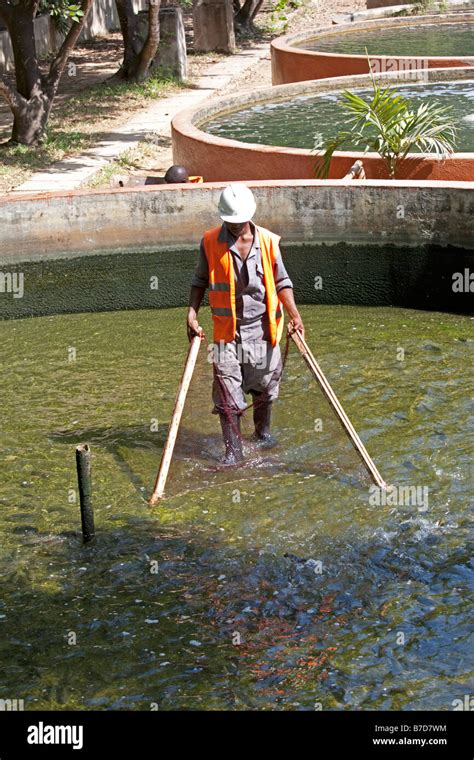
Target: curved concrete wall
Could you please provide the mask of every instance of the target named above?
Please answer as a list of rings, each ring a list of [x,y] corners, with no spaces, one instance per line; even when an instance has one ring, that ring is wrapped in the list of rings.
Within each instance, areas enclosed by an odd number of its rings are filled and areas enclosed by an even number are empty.
[[[320,28],[304,34],[284,36],[271,41],[272,84],[278,85],[309,80],[370,73],[366,55],[355,55],[304,50],[294,46],[324,34],[331,35],[358,31],[401,27],[407,25],[407,17],[352,23]],[[407,71],[468,66],[474,66],[474,57],[420,57],[371,55],[370,59],[380,72]],[[467,12],[444,15],[440,16],[429,16],[409,17],[413,24],[431,23],[435,20],[439,25],[456,21],[474,21],[474,14]]]
[[[228,113],[260,103],[280,101],[303,95],[320,93],[346,88],[358,88],[370,85],[370,78],[366,75],[277,86],[270,90],[263,88],[231,98],[222,99],[181,112],[172,121],[173,158],[175,163],[185,165],[191,174],[201,174],[209,181],[239,181],[275,179],[309,179],[313,177],[314,155],[310,150],[246,143],[214,136],[202,130],[200,126],[220,114]],[[399,179],[430,180],[474,181],[474,153],[457,153],[442,161],[424,154],[412,154],[400,168]],[[378,179],[388,178],[386,165],[376,153],[363,154],[356,151],[335,151],[331,165],[330,178],[342,178],[356,160],[363,159],[367,178]],[[474,70],[462,68],[448,70],[431,70],[425,74],[428,81],[445,81],[449,79],[472,78]],[[397,73],[382,78],[389,83],[406,82],[405,77]]]
[[[218,224],[217,205],[224,183],[205,183],[200,185],[165,185],[90,191],[82,190],[66,193],[45,193],[33,195],[10,195],[0,197],[0,267],[20,262],[34,262],[111,253],[116,254],[197,247],[204,230]],[[352,182],[320,180],[284,180],[248,183],[257,198],[257,222],[278,232],[291,244],[311,244],[345,242],[349,244],[378,244],[419,246],[429,244],[473,248],[474,183],[426,182],[421,186],[410,181],[380,181]]]
[[[216,207],[223,184],[137,188],[0,198],[0,319],[70,312],[185,306],[202,231],[219,223]],[[284,257],[300,303],[345,303],[407,306],[465,312],[469,311],[471,293],[453,293],[452,274],[474,268],[474,238],[473,233],[474,195],[466,185],[451,183],[428,183],[421,188],[409,182],[372,182],[347,184],[341,182],[289,181],[250,184],[258,201],[256,221],[281,235]],[[24,293],[16,298],[12,286],[22,276]],[[314,289],[315,275],[324,277],[323,291]]]

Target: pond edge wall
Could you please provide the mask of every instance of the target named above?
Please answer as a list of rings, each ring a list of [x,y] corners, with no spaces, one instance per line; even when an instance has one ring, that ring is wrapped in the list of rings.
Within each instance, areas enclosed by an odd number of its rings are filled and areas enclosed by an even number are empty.
[[[199,185],[171,185],[104,190],[5,196],[0,199],[0,264],[3,269],[11,263],[108,253],[197,247],[204,230],[220,224],[216,205],[225,182]],[[447,182],[428,182],[421,185],[408,181],[373,181],[359,182],[299,180],[249,183],[257,199],[256,221],[280,234],[289,243],[325,243],[384,244],[416,246],[430,244],[474,248],[473,218],[474,214],[474,184]]]
[[[188,301],[190,285],[203,231],[220,223],[216,208],[224,184],[133,187],[106,191],[77,191],[66,195],[55,193],[5,198],[0,201],[0,319],[13,319],[81,312],[184,307]],[[473,294],[453,292],[452,274],[474,270],[474,243],[472,229],[474,195],[463,185],[452,183],[428,183],[423,188],[408,182],[389,183],[377,181],[348,185],[344,182],[290,181],[282,182],[250,183],[257,200],[256,222],[281,235],[283,255],[300,304],[341,304],[402,307],[468,313]],[[316,290],[315,275],[323,279],[325,288]],[[183,314],[177,314],[177,324],[181,330]]]

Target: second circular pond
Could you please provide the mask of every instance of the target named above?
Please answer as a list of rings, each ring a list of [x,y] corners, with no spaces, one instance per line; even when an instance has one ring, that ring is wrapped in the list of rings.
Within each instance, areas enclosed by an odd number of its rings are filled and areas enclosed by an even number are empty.
[[[287,100],[277,102],[259,103],[244,109],[223,115],[218,115],[200,126],[206,132],[224,138],[235,139],[243,142],[309,149],[313,148],[316,133],[323,142],[344,127],[344,115],[337,105],[341,93],[336,91],[316,95],[304,95]],[[417,84],[397,85],[397,90],[412,101],[417,108],[422,102],[437,100],[443,105],[452,107],[454,121],[458,128],[456,151],[461,152],[474,151],[474,79],[461,81],[435,82]],[[368,100],[371,95],[371,88],[356,90],[360,95]]]
[[[401,27],[399,25],[386,28],[369,29],[340,33],[326,34],[295,44],[295,46],[306,50],[338,53],[365,54],[366,50],[371,55],[424,56],[436,57],[443,56],[474,56],[474,22],[465,23],[407,24]]]

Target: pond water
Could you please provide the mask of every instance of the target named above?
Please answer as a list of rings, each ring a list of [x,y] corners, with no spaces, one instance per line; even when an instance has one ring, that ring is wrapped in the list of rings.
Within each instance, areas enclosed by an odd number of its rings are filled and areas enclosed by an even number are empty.
[[[302,42],[294,46],[308,50],[321,51],[334,53],[365,54],[367,48],[368,54],[377,55],[426,57],[453,56],[474,56],[474,22],[440,23],[435,24],[410,24],[388,28],[380,28],[372,30],[350,31],[343,33],[330,33]]]
[[[247,460],[243,467],[221,470],[216,463],[222,449],[216,418],[210,412],[210,366],[202,349],[186,408],[165,500],[152,512],[146,503],[159,461],[186,352],[183,309],[76,314],[1,322],[3,467],[1,472],[0,569],[3,578],[0,610],[2,690],[25,701],[25,709],[214,709],[421,709],[452,709],[451,702],[469,692],[469,589],[472,583],[467,545],[472,446],[467,431],[470,411],[468,369],[472,364],[472,321],[466,316],[404,309],[314,305],[302,307],[308,341],[385,479],[392,484],[428,488],[429,504],[375,504],[370,502],[367,475],[293,346],[273,419],[279,446],[265,454],[246,442]],[[79,537],[79,507],[75,499],[75,444],[87,440],[93,450],[93,490],[97,535],[94,544],[83,547]],[[209,331],[209,309],[204,309],[203,325]]]
[[[316,133],[323,142],[345,127],[344,117],[337,104],[340,99],[340,92],[332,92],[324,94],[301,96],[288,101],[259,104],[252,107],[224,115],[220,115],[200,126],[205,131],[224,138],[235,139],[244,142],[310,149],[314,147],[314,137]],[[403,85],[397,85],[396,90],[412,101],[416,108],[423,102],[436,101],[453,109],[453,119],[458,129],[456,148],[457,152],[474,151],[474,80],[453,82]],[[366,100],[371,99],[372,89],[354,90]]]

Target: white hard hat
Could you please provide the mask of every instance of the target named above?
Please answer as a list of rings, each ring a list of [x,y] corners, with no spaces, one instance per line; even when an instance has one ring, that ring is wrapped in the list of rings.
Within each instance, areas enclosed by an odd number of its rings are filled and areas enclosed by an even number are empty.
[[[219,201],[218,208],[219,214],[222,221],[236,224],[250,221],[254,216],[256,209],[256,202],[252,192],[245,184],[229,184],[222,192]]]

